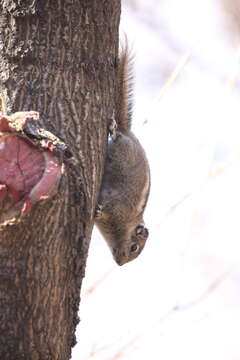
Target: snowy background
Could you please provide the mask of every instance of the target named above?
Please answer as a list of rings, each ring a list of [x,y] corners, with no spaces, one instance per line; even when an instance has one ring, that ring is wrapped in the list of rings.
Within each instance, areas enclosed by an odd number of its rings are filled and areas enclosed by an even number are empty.
[[[150,231],[150,236],[143,252],[136,260],[121,267],[116,265],[106,244],[95,230],[91,243],[86,275],[83,285],[80,317],[81,321],[77,329],[78,343],[73,350],[72,360],[147,360],[203,359],[240,360],[240,340],[238,331],[240,327],[240,94],[239,57],[240,22],[240,0],[124,0],[121,27],[133,44],[136,55],[136,85],[134,129],[145,148],[151,165],[152,189],[144,220]]]

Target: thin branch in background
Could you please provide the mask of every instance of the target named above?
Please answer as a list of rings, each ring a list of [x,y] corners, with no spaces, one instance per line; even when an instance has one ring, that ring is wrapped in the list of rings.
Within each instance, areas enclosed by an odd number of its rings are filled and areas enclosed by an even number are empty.
[[[159,94],[156,100],[156,102],[160,102],[162,98],[166,92],[173,84],[176,80],[177,78],[183,70],[188,62],[191,56],[191,52],[189,51],[187,51],[181,58],[180,60],[165,83],[161,89]]]
[[[230,76],[228,80],[226,86],[227,84],[227,89],[230,91],[234,90],[236,88],[239,81],[240,75],[240,50],[239,46],[238,46],[236,58],[236,67],[235,69]]]
[[[187,51],[180,59],[180,60],[170,75],[161,89],[160,92],[155,101],[158,103],[173,84],[175,82],[177,78],[183,70],[188,62],[191,56],[191,52],[189,51]],[[143,126],[147,124],[149,120],[147,119],[145,119],[142,124]]]
[[[197,305],[203,301],[207,297],[214,292],[233,271],[235,267],[235,265],[232,265],[232,266],[223,272],[218,275],[213,281],[205,290],[205,291],[196,298],[187,303],[182,305],[178,305],[178,304],[171,310],[176,311],[184,311],[189,309]]]
[[[163,221],[162,219],[161,223],[169,216],[179,207],[188,199],[193,195],[193,192],[185,194],[180,200],[179,200],[172,205],[171,206],[164,216]]]
[[[237,155],[233,157],[232,158],[225,161],[220,164],[220,165],[213,168],[209,171],[209,178],[215,177],[221,175],[223,173],[238,162],[240,159],[240,155]]]
[[[134,347],[136,341],[139,340],[140,336],[136,335],[138,336],[136,336],[128,341],[128,342],[124,344],[112,355],[111,356],[108,360],[117,360],[126,354],[126,352],[132,351]],[[100,352],[104,351],[104,350],[112,348],[110,344],[107,345],[105,345],[99,348],[96,347],[98,346],[93,346],[93,348],[89,355],[85,360],[93,359],[98,357]]]
[[[239,161],[240,161],[240,155],[237,155],[231,159],[227,160],[223,162],[218,166],[215,167],[210,170],[206,181],[203,185],[206,185],[210,179],[214,178],[221,175],[226,171],[233,166]],[[160,224],[164,222],[168,216],[169,216],[183,204],[190,198],[196,194],[199,190],[199,188],[195,190],[186,194],[179,200],[174,203],[169,209],[166,213],[163,218],[160,222]]]
[[[231,267],[219,274],[209,286],[196,298],[185,304],[181,305],[177,303],[155,323],[150,327],[153,328],[157,326],[166,320],[172,315],[177,312],[182,311],[186,311],[199,304],[203,301],[215,291],[232,272],[236,265],[232,265]],[[109,358],[106,360],[117,360],[124,356],[126,352],[133,351],[135,345],[136,347],[136,342],[142,339],[146,333],[149,334],[149,326],[148,329],[145,329],[144,332],[135,336],[131,339]],[[104,347],[94,349],[86,360],[95,358],[95,356],[98,356],[99,352],[104,350],[111,346],[109,345],[102,346]]]
[[[90,295],[95,291],[97,287],[103,283],[106,279],[113,271],[115,268],[114,266],[107,271],[99,278],[94,282],[92,286],[91,286],[82,294],[82,298],[84,298]]]
[[[218,275],[208,287],[204,290],[202,294],[201,294],[196,298],[187,303],[181,305],[177,303],[154,324],[154,327],[161,323],[171,316],[173,313],[181,311],[185,311],[190,309],[195,306],[198,305],[214,292],[226,279],[233,271],[236,266],[235,264],[229,268]]]
[[[174,305],[170,310],[155,323],[152,327],[156,327],[160,323],[166,320],[175,312],[184,311],[188,310],[195,306],[199,304],[209,296],[218,288],[234,269],[236,265],[234,265],[229,268],[221,273],[216,278],[206,289],[200,296],[187,303],[182,305],[178,304]],[[117,352],[110,358],[107,360],[117,360],[123,356],[129,349],[133,350],[133,348],[136,342],[140,339],[144,338],[145,333],[149,333],[149,329],[145,329],[145,331],[141,334],[139,334],[133,338],[127,343]]]
[[[235,70],[229,78],[227,82],[227,89],[231,91],[235,88],[236,88],[237,84],[239,80],[239,66],[238,69]]]
[[[89,354],[85,359],[86,360],[93,359],[99,356],[99,353],[106,350],[107,349],[108,349],[112,346],[109,344],[107,344],[103,346],[99,347],[98,348],[96,344],[93,344],[92,347],[92,349]]]
[[[126,353],[127,351],[129,355],[129,350],[133,351],[134,346],[136,342],[139,338],[139,336],[133,337],[130,341],[125,344],[112,356],[107,360],[117,360],[124,356]]]

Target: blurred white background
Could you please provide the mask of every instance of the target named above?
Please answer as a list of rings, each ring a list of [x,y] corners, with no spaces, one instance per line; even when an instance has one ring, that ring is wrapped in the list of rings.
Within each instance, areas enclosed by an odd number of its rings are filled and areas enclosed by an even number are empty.
[[[145,148],[151,165],[152,187],[145,220],[150,232],[150,237],[142,254],[134,261],[121,267],[116,265],[106,244],[96,230],[92,239],[85,279],[83,284],[80,316],[81,322],[77,329],[78,343],[73,350],[72,360],[99,360],[196,359],[240,360],[240,350],[239,328],[240,322],[240,100],[239,51],[240,29],[240,0],[124,0],[123,5],[121,27],[133,44],[136,54],[136,79],[134,129]]]

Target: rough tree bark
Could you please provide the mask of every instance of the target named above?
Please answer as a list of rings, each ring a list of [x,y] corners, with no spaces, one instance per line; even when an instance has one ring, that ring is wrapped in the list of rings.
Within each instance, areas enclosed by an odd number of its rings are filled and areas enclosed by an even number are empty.
[[[74,156],[66,167],[66,172],[57,194],[50,200],[36,204],[30,214],[18,223],[2,227],[0,233],[0,360],[32,359],[36,360],[69,359],[71,355],[71,348],[75,342],[75,328],[78,322],[78,311],[81,284],[84,273],[95,208],[102,175],[107,139],[107,126],[113,112],[116,61],[118,50],[118,29],[120,13],[120,0],[1,0],[0,5],[0,92],[2,104],[2,111],[8,114],[18,111],[36,110],[40,113],[41,126],[62,138]]]

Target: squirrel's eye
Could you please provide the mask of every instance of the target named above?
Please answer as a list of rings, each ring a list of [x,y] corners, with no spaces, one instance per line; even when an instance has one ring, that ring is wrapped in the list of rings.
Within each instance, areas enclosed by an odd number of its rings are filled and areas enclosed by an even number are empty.
[[[133,244],[130,249],[131,252],[137,252],[139,249],[139,245],[137,244]]]

